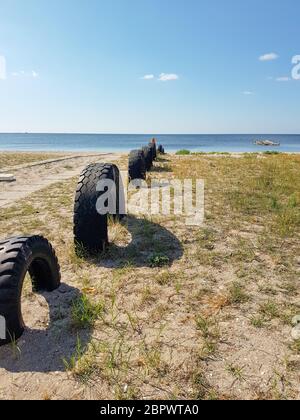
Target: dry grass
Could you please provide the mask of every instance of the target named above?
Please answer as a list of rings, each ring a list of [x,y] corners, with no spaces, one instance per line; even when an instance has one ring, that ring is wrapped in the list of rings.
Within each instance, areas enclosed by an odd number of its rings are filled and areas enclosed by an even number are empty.
[[[13,152],[0,152],[0,168],[7,168],[25,164],[27,164],[54,158],[59,158],[64,156],[63,154],[53,153],[43,153],[21,152],[17,153]]]
[[[59,327],[74,339],[71,346],[67,341],[60,349],[62,356],[50,370],[61,372],[55,376],[42,369],[15,373],[0,365],[2,394],[10,398],[15,391],[22,399],[29,395],[38,398],[108,398],[127,399],[131,398],[268,399],[300,399],[299,370],[291,368],[299,354],[299,343],[293,343],[291,336],[291,318],[300,311],[299,299],[300,247],[300,155],[247,155],[239,157],[190,155],[167,157],[165,162],[159,161],[149,177],[203,178],[206,184],[206,219],[204,227],[186,227],[184,218],[156,216],[148,219],[130,219],[122,224],[111,225],[110,236],[113,244],[107,254],[91,259],[75,255],[72,240],[72,206],[76,180],[59,184],[31,196],[30,200],[0,212],[0,233],[2,237],[23,233],[39,233],[48,237],[55,245],[62,267],[63,281],[81,293],[73,299],[62,298],[64,306],[48,327],[48,336],[53,341]],[[7,379],[17,377],[19,386],[17,392]],[[27,349],[22,346],[19,364],[25,358]],[[39,388],[38,381],[45,384],[45,389]]]

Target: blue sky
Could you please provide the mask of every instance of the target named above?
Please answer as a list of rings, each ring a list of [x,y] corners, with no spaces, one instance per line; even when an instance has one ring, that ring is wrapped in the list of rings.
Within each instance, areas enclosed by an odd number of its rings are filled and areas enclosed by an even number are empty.
[[[291,79],[292,57],[300,53],[300,4],[299,0],[176,0],[6,0],[0,0],[0,56],[5,57],[7,78],[0,77],[0,132],[17,132],[21,131],[48,132],[157,133],[300,133],[300,81]]]

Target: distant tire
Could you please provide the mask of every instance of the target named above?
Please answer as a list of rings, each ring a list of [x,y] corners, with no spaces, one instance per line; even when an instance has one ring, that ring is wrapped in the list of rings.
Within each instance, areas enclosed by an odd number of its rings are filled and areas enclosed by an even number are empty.
[[[153,163],[152,154],[152,150],[150,146],[149,145],[144,147],[143,146],[142,150],[144,153],[146,166],[146,170],[149,171],[150,171]]]
[[[130,152],[129,159],[128,168],[129,178],[131,181],[137,179],[146,179],[146,164],[144,152],[141,150],[134,150]]]
[[[154,143],[149,143],[149,147],[151,148],[152,152],[152,161],[155,161],[157,157],[157,151],[156,144]]]
[[[116,220],[124,215],[120,213],[120,202],[119,187],[120,177],[119,170],[115,164],[92,164],[85,168],[80,177],[76,191],[74,209],[74,238],[76,251],[83,250],[93,254],[104,251],[108,245],[108,214],[100,214],[97,210],[97,202],[106,191],[97,191],[97,186],[99,181],[111,180],[115,182],[116,186],[115,194],[111,190],[111,200],[116,203],[116,214],[113,215]]]
[[[61,278],[60,273],[60,269],[55,252],[48,240],[40,236],[23,236],[6,239],[0,242],[0,316],[5,319],[6,327],[6,337],[4,340],[0,335],[0,346],[7,344],[21,337],[25,328],[21,308],[21,297],[24,280],[27,272],[30,274],[34,292],[46,291],[51,292],[59,287]]]

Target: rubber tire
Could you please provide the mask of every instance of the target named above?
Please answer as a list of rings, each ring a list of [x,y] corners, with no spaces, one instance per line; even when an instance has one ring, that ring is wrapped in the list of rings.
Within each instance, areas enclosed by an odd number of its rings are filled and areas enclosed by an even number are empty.
[[[40,236],[23,236],[10,238],[0,242],[0,315],[4,317],[6,321],[6,340],[0,340],[0,346],[7,344],[21,337],[24,331],[25,327],[22,315],[21,304],[21,297],[24,279],[28,271],[32,281],[33,292],[37,292],[46,291],[51,292],[59,287],[61,278],[60,273],[60,269],[55,252],[48,240]]]
[[[125,210],[125,192],[122,178],[120,172],[119,168],[115,165],[112,165],[113,169],[114,176],[114,180],[116,184],[116,193],[117,191],[116,200],[116,214],[114,215],[113,216],[116,221],[122,220],[126,215]]]
[[[165,151],[163,146],[161,145],[159,145],[157,151],[158,149],[158,153],[163,154],[165,154]]]
[[[153,162],[152,157],[152,150],[149,145],[143,147],[142,150],[144,153],[146,166],[146,170],[149,171],[151,170]]]
[[[140,179],[145,180],[146,178],[146,164],[144,152],[141,150],[134,150],[130,152],[129,157],[128,169],[130,182],[131,181],[136,179]]]
[[[155,161],[157,157],[157,151],[156,144],[154,143],[149,143],[149,147],[151,148],[152,152],[152,161]]]
[[[75,197],[74,210],[74,235],[75,247],[77,251],[82,249],[91,254],[102,252],[108,247],[108,215],[102,215],[97,212],[96,205],[99,198],[104,193],[96,190],[97,185],[99,181],[107,179],[115,181],[117,186],[119,185],[118,175],[119,171],[116,165],[104,163],[96,163],[88,166],[83,170],[78,183]],[[123,217],[119,213],[119,193],[117,188],[116,205],[117,211],[114,217],[117,219]]]

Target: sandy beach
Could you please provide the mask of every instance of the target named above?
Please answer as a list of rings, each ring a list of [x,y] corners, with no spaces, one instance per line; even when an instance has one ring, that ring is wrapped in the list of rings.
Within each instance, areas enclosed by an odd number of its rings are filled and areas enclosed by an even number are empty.
[[[0,154],[1,169],[13,173],[18,181],[10,184],[0,184],[0,238],[23,234],[40,234],[46,236],[54,245],[60,261],[63,285],[53,293],[33,294],[28,279],[22,298],[22,308],[27,329],[19,341],[0,349],[0,398],[21,399],[172,399],[300,399],[299,379],[300,345],[291,336],[293,316],[300,314],[299,283],[300,266],[299,155],[276,155],[204,156],[200,155],[184,156],[167,155],[157,161],[146,181],[156,178],[172,179],[197,178],[204,179],[206,187],[205,222],[202,227],[188,227],[181,216],[128,217],[121,223],[110,223],[110,246],[106,253],[92,258],[76,255],[74,251],[72,227],[74,193],[80,171],[89,162],[113,161],[122,169],[127,169],[127,155],[120,155],[26,154]],[[157,254],[164,258],[165,263],[159,267],[151,262]],[[82,310],[87,317],[87,322],[81,323]]]

